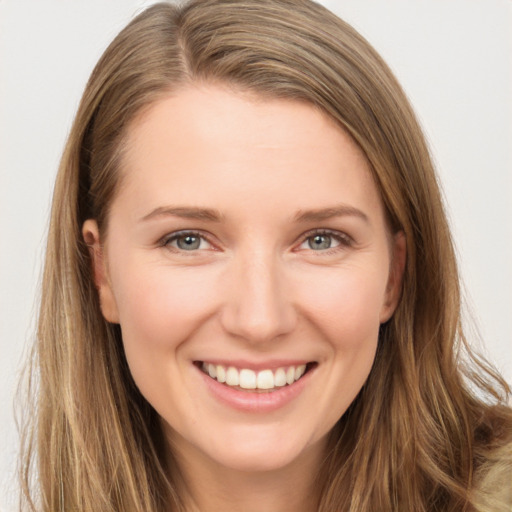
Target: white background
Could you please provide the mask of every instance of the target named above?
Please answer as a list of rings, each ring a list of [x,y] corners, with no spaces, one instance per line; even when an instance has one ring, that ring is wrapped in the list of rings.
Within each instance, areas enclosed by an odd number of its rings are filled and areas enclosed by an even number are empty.
[[[326,4],[362,32],[390,64],[407,91],[425,129],[441,176],[472,316],[478,323],[490,358],[512,382],[512,4],[511,0],[324,0]],[[14,510],[15,481],[13,476],[18,442],[12,411],[13,396],[24,350],[34,335],[37,284],[39,279],[52,186],[63,144],[88,75],[106,45],[137,11],[154,2],[131,0],[0,0],[0,475],[0,511]]]

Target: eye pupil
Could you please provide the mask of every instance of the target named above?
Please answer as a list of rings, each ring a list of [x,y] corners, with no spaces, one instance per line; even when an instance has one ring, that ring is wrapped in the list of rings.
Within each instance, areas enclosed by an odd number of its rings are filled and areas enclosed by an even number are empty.
[[[314,250],[318,250],[329,249],[331,246],[331,237],[328,235],[316,235],[309,238],[308,243],[309,247]]]
[[[199,237],[191,235],[186,235],[177,239],[176,243],[179,248],[185,250],[193,250],[198,249],[200,245],[200,241],[201,241]]]

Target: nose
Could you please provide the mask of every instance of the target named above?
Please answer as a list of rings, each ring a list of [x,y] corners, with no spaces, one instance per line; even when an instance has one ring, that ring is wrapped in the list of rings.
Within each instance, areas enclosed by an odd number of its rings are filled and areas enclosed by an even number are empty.
[[[271,341],[283,336],[293,331],[297,322],[297,316],[284,270],[280,261],[272,255],[257,255],[252,253],[236,260],[229,272],[228,282],[226,288],[227,294],[221,314],[221,321],[225,331],[250,343],[259,343]]]

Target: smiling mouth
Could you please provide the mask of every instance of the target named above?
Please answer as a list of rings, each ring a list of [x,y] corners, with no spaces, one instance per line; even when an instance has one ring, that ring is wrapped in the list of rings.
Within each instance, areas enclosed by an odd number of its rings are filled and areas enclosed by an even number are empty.
[[[195,363],[201,371],[216,381],[229,387],[243,391],[262,392],[269,392],[277,390],[293,384],[299,380],[318,364],[314,362],[300,365],[280,367],[275,369],[264,369],[259,371],[243,368],[238,368],[231,366],[227,366],[199,361]]]

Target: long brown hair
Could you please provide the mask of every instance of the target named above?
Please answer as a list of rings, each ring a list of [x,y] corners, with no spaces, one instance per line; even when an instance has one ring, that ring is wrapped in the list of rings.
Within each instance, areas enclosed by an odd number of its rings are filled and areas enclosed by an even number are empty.
[[[92,275],[89,252],[80,235],[85,219],[96,218],[101,230],[107,229],[109,206],[119,186],[119,168],[127,127],[150,104],[191,82],[220,82],[267,97],[302,100],[321,108],[349,134],[367,156],[393,229],[404,231],[408,250],[401,302],[391,320],[382,326],[374,367],[361,392],[330,434],[330,448],[318,477],[322,492],[318,510],[356,512],[485,510],[493,498],[481,479],[503,457],[512,436],[512,414],[506,403],[510,390],[502,378],[470,349],[462,332],[460,291],[455,256],[439,188],[425,139],[402,89],[382,59],[354,29],[322,7],[308,0],[193,0],[180,7],[163,3],[152,6],[132,21],[108,47],[90,77],[64,152],[55,187],[44,274],[38,333],[32,361],[32,393],[37,396],[26,433],[22,477],[26,505],[34,510],[61,512],[73,510],[109,512],[183,510],[173,479],[173,460],[164,457],[165,442],[156,413],[135,387],[124,359],[120,328],[103,320]],[[32,471],[40,494],[37,499],[31,485]]]

